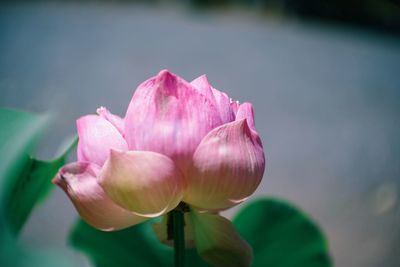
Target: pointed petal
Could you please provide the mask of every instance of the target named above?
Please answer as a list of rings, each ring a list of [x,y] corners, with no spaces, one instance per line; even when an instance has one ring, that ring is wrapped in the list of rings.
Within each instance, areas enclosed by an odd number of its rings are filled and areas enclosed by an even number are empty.
[[[231,106],[231,102],[228,96],[224,93],[212,87],[209,83],[206,75],[202,75],[191,82],[191,84],[197,89],[211,101],[215,104],[219,112],[222,124],[233,121],[235,117],[234,113]]]
[[[195,243],[198,253],[202,258],[213,266],[224,267],[246,267],[250,266],[253,258],[253,254],[252,249],[242,237],[238,233],[231,222],[222,216],[206,213],[200,213],[192,209],[190,215],[194,232]]]
[[[109,110],[104,107],[101,107],[96,110],[96,112],[97,114],[108,121],[119,131],[122,136],[124,136],[124,120],[120,117],[111,113]]]
[[[233,121],[235,118],[235,114],[231,104],[231,101],[227,94],[224,93],[214,88],[212,88],[213,93],[220,113],[221,118],[223,123],[227,123]]]
[[[174,245],[173,234],[173,228],[171,224],[170,228],[171,227],[170,233],[168,233],[168,226],[170,218],[170,214],[169,214],[162,216],[162,221],[158,223],[152,224],[152,228],[157,237],[159,241],[169,246],[173,246]],[[184,215],[184,229],[185,247],[188,248],[194,247],[194,242],[193,231],[190,216],[189,218],[189,213],[185,212]]]
[[[145,221],[147,218],[138,216],[118,206],[108,197],[98,183],[96,177],[99,172],[100,168],[94,164],[88,163],[77,162],[66,165],[60,169],[53,182],[62,188],[71,200],[81,217],[89,224],[98,229],[105,231],[111,231],[125,228]]]
[[[110,157],[106,162],[98,179],[100,184],[111,199],[120,206],[139,215],[147,217],[156,217],[166,213],[176,207],[182,199],[184,184],[182,176],[179,170],[171,159],[161,154],[147,151],[129,151],[125,152],[112,150]]]
[[[215,100],[214,95],[212,91],[211,86],[209,83],[206,75],[202,75],[197,78],[193,80],[193,81],[189,83],[210,101],[210,102],[215,103]]]
[[[160,72],[157,76],[145,82],[138,87],[132,99],[128,109],[125,121],[125,134],[128,145],[131,150],[141,150],[158,152],[171,158],[176,162],[184,173],[187,168],[191,156],[203,137],[212,129],[222,124],[218,111],[215,105],[183,79],[165,70]]]
[[[255,125],[254,114],[253,108],[251,103],[245,102],[239,106],[236,116],[236,120],[239,120],[246,119],[249,126],[253,131],[256,131]]]
[[[250,130],[245,119],[228,123],[217,128],[210,132],[202,141],[196,150],[193,156],[193,163],[189,171],[190,175],[187,178],[187,188],[185,192],[184,201],[192,205],[202,209],[222,209],[234,206],[248,198],[257,188],[262,178],[265,166],[265,161],[263,149],[259,138],[256,132]]]
[[[77,119],[77,126],[79,141],[77,150],[79,162],[90,162],[95,163],[101,167],[107,158],[108,158],[110,149],[127,150],[127,145],[121,134],[119,132],[111,123],[102,117],[95,115],[88,115]]]
[[[237,114],[238,109],[240,105],[239,101],[233,101],[231,98],[230,100],[230,104],[231,108],[235,115]]]

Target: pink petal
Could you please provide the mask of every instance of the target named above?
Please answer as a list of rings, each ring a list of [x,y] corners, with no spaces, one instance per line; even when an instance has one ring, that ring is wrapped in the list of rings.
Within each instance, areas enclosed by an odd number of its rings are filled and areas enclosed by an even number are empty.
[[[206,75],[202,75],[191,82],[191,83],[199,92],[205,96],[212,102],[215,104],[219,112],[221,120],[223,124],[229,122],[233,121],[235,117],[233,111],[231,107],[231,102],[228,96],[224,93],[212,87],[209,83]]]
[[[211,102],[215,104],[216,101],[210,85],[206,76],[207,75],[203,75],[201,76],[200,76],[191,82],[190,84],[209,100]]]
[[[187,169],[191,156],[203,137],[212,129],[218,126],[222,123],[217,109],[213,103],[184,80],[166,70],[160,72],[157,76],[150,79],[139,86],[132,99],[128,109],[125,121],[125,132],[128,145],[131,150],[142,150],[158,152],[163,154],[171,158],[176,162],[183,172]]]
[[[168,212],[177,206],[182,198],[184,186],[184,181],[180,172],[171,159],[161,154],[147,151],[130,151],[124,152],[112,150],[110,157],[106,162],[98,179],[100,184],[111,199],[120,206],[137,214],[146,217],[156,217]]]
[[[78,151],[78,162],[90,162],[95,163],[101,167],[107,158],[108,158],[110,149],[128,150],[126,142],[118,130],[107,120],[100,116],[94,115],[88,115],[77,119],[77,127],[79,139],[77,153]]]
[[[225,218],[221,216],[213,214],[196,212],[198,211],[192,209],[189,214],[190,214],[196,248],[199,254],[202,258],[213,266],[225,267],[246,267],[251,266],[253,255],[252,249],[236,230],[231,222]]]
[[[61,169],[52,181],[63,189],[73,203],[81,217],[89,224],[98,229],[105,231],[111,231],[125,228],[142,222],[147,219],[136,215],[118,206],[108,197],[98,183],[96,177],[99,172],[99,167],[94,164],[79,162],[67,164]]]
[[[120,117],[111,113],[109,110],[104,107],[101,107],[96,110],[96,112],[97,114],[108,121],[119,131],[122,136],[124,136],[124,120]]]
[[[224,93],[214,88],[212,88],[213,93],[216,100],[222,121],[225,123],[233,121],[235,118],[235,113],[233,107],[232,109],[231,101],[227,94]]]
[[[184,201],[194,206],[204,209],[222,209],[231,207],[247,199],[256,189],[262,178],[265,166],[265,159],[262,145],[257,133],[249,129],[245,119],[222,125],[209,133],[200,143],[193,156],[193,164],[189,171],[190,174],[187,178],[187,188],[185,192]]]
[[[230,102],[230,106],[235,115],[236,115],[239,107],[240,106],[239,101],[233,101],[231,98]]]
[[[238,109],[236,115],[236,120],[246,119],[249,126],[253,131],[256,131],[255,125],[254,114],[253,108],[251,103],[246,102],[246,103],[241,104]]]

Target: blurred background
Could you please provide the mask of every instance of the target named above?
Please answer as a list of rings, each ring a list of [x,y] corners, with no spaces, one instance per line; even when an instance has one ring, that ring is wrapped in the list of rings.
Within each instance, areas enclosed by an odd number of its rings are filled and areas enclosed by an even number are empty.
[[[190,81],[205,72],[214,87],[226,92],[234,99],[252,102],[255,109],[257,128],[262,137],[267,157],[267,171],[255,196],[274,196],[294,202],[318,222],[327,235],[335,266],[370,267],[379,266],[400,267],[400,107],[400,4],[394,0],[291,0],[177,1],[8,1],[0,3],[0,105],[37,112],[53,112],[55,119],[37,152],[38,156],[45,159],[51,158],[65,137],[75,134],[75,119],[82,115],[94,112],[101,104],[123,117],[133,91],[139,83],[167,68]],[[76,266],[90,266],[85,257],[66,246],[68,232],[76,217],[76,212],[64,193],[57,188],[52,193],[49,200],[34,211],[23,232],[21,240],[33,246],[60,248],[76,259]],[[236,210],[231,210],[225,214],[232,217]]]

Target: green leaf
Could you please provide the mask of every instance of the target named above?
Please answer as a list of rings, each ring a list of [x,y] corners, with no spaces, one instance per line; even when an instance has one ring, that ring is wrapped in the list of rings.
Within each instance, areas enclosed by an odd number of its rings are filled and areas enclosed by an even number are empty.
[[[123,230],[112,232],[103,232],[96,229],[79,220],[72,232],[70,236],[70,242],[74,247],[84,251],[89,255],[96,264],[97,267],[120,266],[118,267],[145,266],[166,266],[172,264],[172,256],[170,262],[163,262],[165,257],[168,260],[165,254],[170,254],[170,248],[158,242],[149,228],[149,222],[137,225]]]
[[[70,150],[76,142],[76,140],[67,151],[62,155],[56,159],[51,161],[43,161],[32,158],[26,163],[24,172],[20,176],[12,191],[13,192],[9,199],[6,209],[7,218],[13,232],[18,233],[26,221],[35,204],[44,198],[53,187],[51,180],[55,175],[60,167],[66,163],[66,158]]]
[[[311,267],[327,267],[332,265],[324,236],[318,226],[307,216],[302,212],[293,206],[285,202],[274,199],[262,199],[253,202],[244,207],[235,218],[234,223],[237,229],[253,248],[254,257],[253,266],[258,267],[296,267],[300,266]]]
[[[0,134],[0,266],[11,266],[20,267],[33,266],[50,267],[55,266],[66,267],[73,266],[69,259],[64,256],[57,249],[46,250],[34,248],[28,248],[16,240],[15,235],[20,230],[30,213],[36,202],[45,196],[51,186],[49,179],[54,175],[60,165],[64,163],[65,158],[69,150],[55,160],[48,162],[33,159],[29,155],[37,144],[42,133],[49,120],[49,115],[38,115],[7,109],[0,108],[0,123],[1,127]]]
[[[59,168],[65,163],[67,155],[76,143],[76,139],[73,143],[62,155],[51,161],[45,161],[37,160],[29,156],[35,146],[38,142],[43,130],[47,124],[49,119],[49,115],[37,115],[24,112],[6,109],[0,109],[0,124],[3,128],[0,132],[0,198],[1,202],[0,207],[0,213],[4,217],[11,232],[15,235],[19,233],[36,203],[45,197],[52,187],[51,180],[54,176]]]
[[[49,118],[47,115],[37,115],[13,110],[0,108],[0,123],[1,127],[0,136],[0,196],[1,203],[5,203],[5,201],[13,192],[9,189],[13,187],[19,175],[24,172],[26,164],[29,163],[29,154],[37,143],[39,137],[47,123]],[[5,208],[2,205],[0,208]]]
[[[46,250],[34,248],[28,248],[24,246],[17,242],[14,236],[8,230],[3,218],[0,218],[0,266],[27,267],[55,267],[53,266],[62,267],[70,267],[74,266],[71,260],[63,255],[61,251],[54,249]]]
[[[172,248],[161,243],[156,237],[151,227],[153,220],[123,230],[112,232],[103,232],[96,229],[79,220],[73,229],[70,236],[70,242],[72,246],[84,252],[90,257],[97,267],[107,267],[111,266],[126,267],[139,266],[143,267],[162,266],[173,266],[173,261],[174,257]],[[185,250],[185,258],[186,266],[201,267],[209,266],[199,258],[194,248]]]

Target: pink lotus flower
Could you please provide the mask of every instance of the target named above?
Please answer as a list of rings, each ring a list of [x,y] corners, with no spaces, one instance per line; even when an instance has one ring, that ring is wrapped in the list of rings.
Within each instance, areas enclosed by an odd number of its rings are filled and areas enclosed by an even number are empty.
[[[212,87],[208,82],[206,76],[201,76],[190,83],[164,69],[156,76],[142,83],[135,91],[124,119],[114,115],[104,108],[97,109],[98,115],[89,115],[81,117],[77,121],[79,140],[77,157],[78,161],[64,166],[53,181],[65,191],[84,220],[96,228],[107,231],[121,229],[167,213],[176,207],[180,202],[184,202],[197,210],[209,210],[216,211],[232,207],[245,200],[255,191],[263,176],[265,161],[262,144],[255,128],[252,104],[234,102],[224,93]]]

